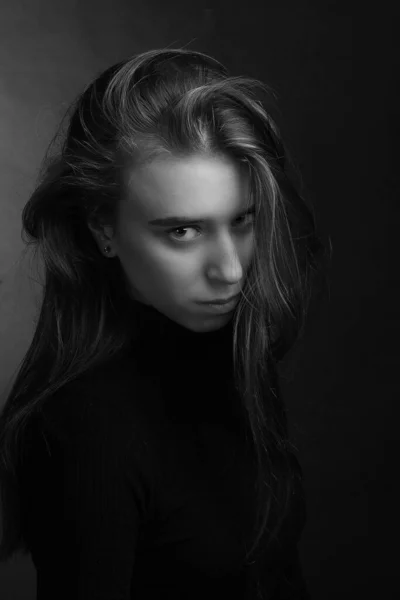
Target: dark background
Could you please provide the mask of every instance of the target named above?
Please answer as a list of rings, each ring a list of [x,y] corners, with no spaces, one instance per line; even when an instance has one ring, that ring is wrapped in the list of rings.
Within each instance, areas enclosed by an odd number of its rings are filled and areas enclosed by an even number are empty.
[[[400,390],[398,263],[399,226],[398,195],[398,88],[399,52],[396,11],[385,2],[369,7],[363,2],[310,0],[221,2],[153,1],[133,2],[129,0],[73,2],[42,0],[35,2],[1,1],[0,38],[0,167],[2,187],[0,230],[1,327],[0,354],[3,390],[32,338],[32,316],[36,310],[35,292],[16,263],[23,244],[20,240],[20,212],[33,185],[36,170],[53,131],[66,106],[96,73],[126,56],[160,46],[186,46],[215,56],[235,74],[247,74],[269,82],[278,94],[282,129],[301,168],[305,189],[314,204],[321,234],[333,244],[330,297],[321,305],[306,334],[285,360],[281,371],[293,438],[299,449],[304,474],[309,516],[301,544],[302,563],[313,599],[397,598],[399,577],[398,526],[398,421],[394,409]],[[0,568],[0,598],[28,600],[34,599],[35,573],[30,560],[20,558]]]

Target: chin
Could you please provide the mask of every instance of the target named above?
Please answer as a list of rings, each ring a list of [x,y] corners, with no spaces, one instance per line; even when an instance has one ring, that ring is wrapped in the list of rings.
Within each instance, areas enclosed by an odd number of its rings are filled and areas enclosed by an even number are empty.
[[[215,331],[220,329],[226,325],[232,318],[232,314],[228,314],[224,315],[219,315],[218,318],[202,318],[195,321],[189,325],[183,325],[191,330],[195,332],[206,332]]]

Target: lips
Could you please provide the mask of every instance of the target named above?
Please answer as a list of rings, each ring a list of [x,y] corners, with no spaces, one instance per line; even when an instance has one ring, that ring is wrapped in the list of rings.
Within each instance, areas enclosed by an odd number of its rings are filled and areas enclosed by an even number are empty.
[[[226,304],[231,302],[238,298],[239,294],[237,294],[225,300],[216,300],[204,301],[200,303],[209,304]]]

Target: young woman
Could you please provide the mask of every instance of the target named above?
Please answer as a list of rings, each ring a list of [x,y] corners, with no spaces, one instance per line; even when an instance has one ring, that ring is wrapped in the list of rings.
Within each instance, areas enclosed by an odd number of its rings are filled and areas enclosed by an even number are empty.
[[[88,85],[73,107],[68,129],[60,151],[46,157],[38,186],[23,210],[23,227],[42,254],[45,272],[44,297],[34,336],[1,413],[1,483],[3,514],[2,561],[18,550],[30,554],[37,571],[37,600],[220,599],[308,599],[298,555],[298,544],[306,518],[300,467],[288,437],[286,412],[278,387],[277,364],[302,333],[313,287],[323,269],[324,246],[316,235],[314,215],[289,179],[287,155],[270,111],[272,93],[266,85],[252,78],[232,77],[218,61],[202,53],[183,49],[164,49],[145,52],[114,65]]]

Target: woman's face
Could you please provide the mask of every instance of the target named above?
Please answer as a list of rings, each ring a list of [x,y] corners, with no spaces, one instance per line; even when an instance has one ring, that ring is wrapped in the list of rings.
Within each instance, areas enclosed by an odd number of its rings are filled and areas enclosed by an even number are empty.
[[[113,254],[118,256],[131,288],[132,297],[155,308],[174,321],[193,331],[210,331],[224,326],[232,316],[232,312],[222,314],[199,302],[226,298],[240,292],[252,257],[254,215],[244,213],[250,208],[249,183],[243,169],[228,158],[195,156],[186,159],[158,158],[147,164],[127,171],[125,180],[126,194],[120,203],[116,229],[110,237]],[[153,222],[172,217],[184,217],[184,222],[163,224]]]

